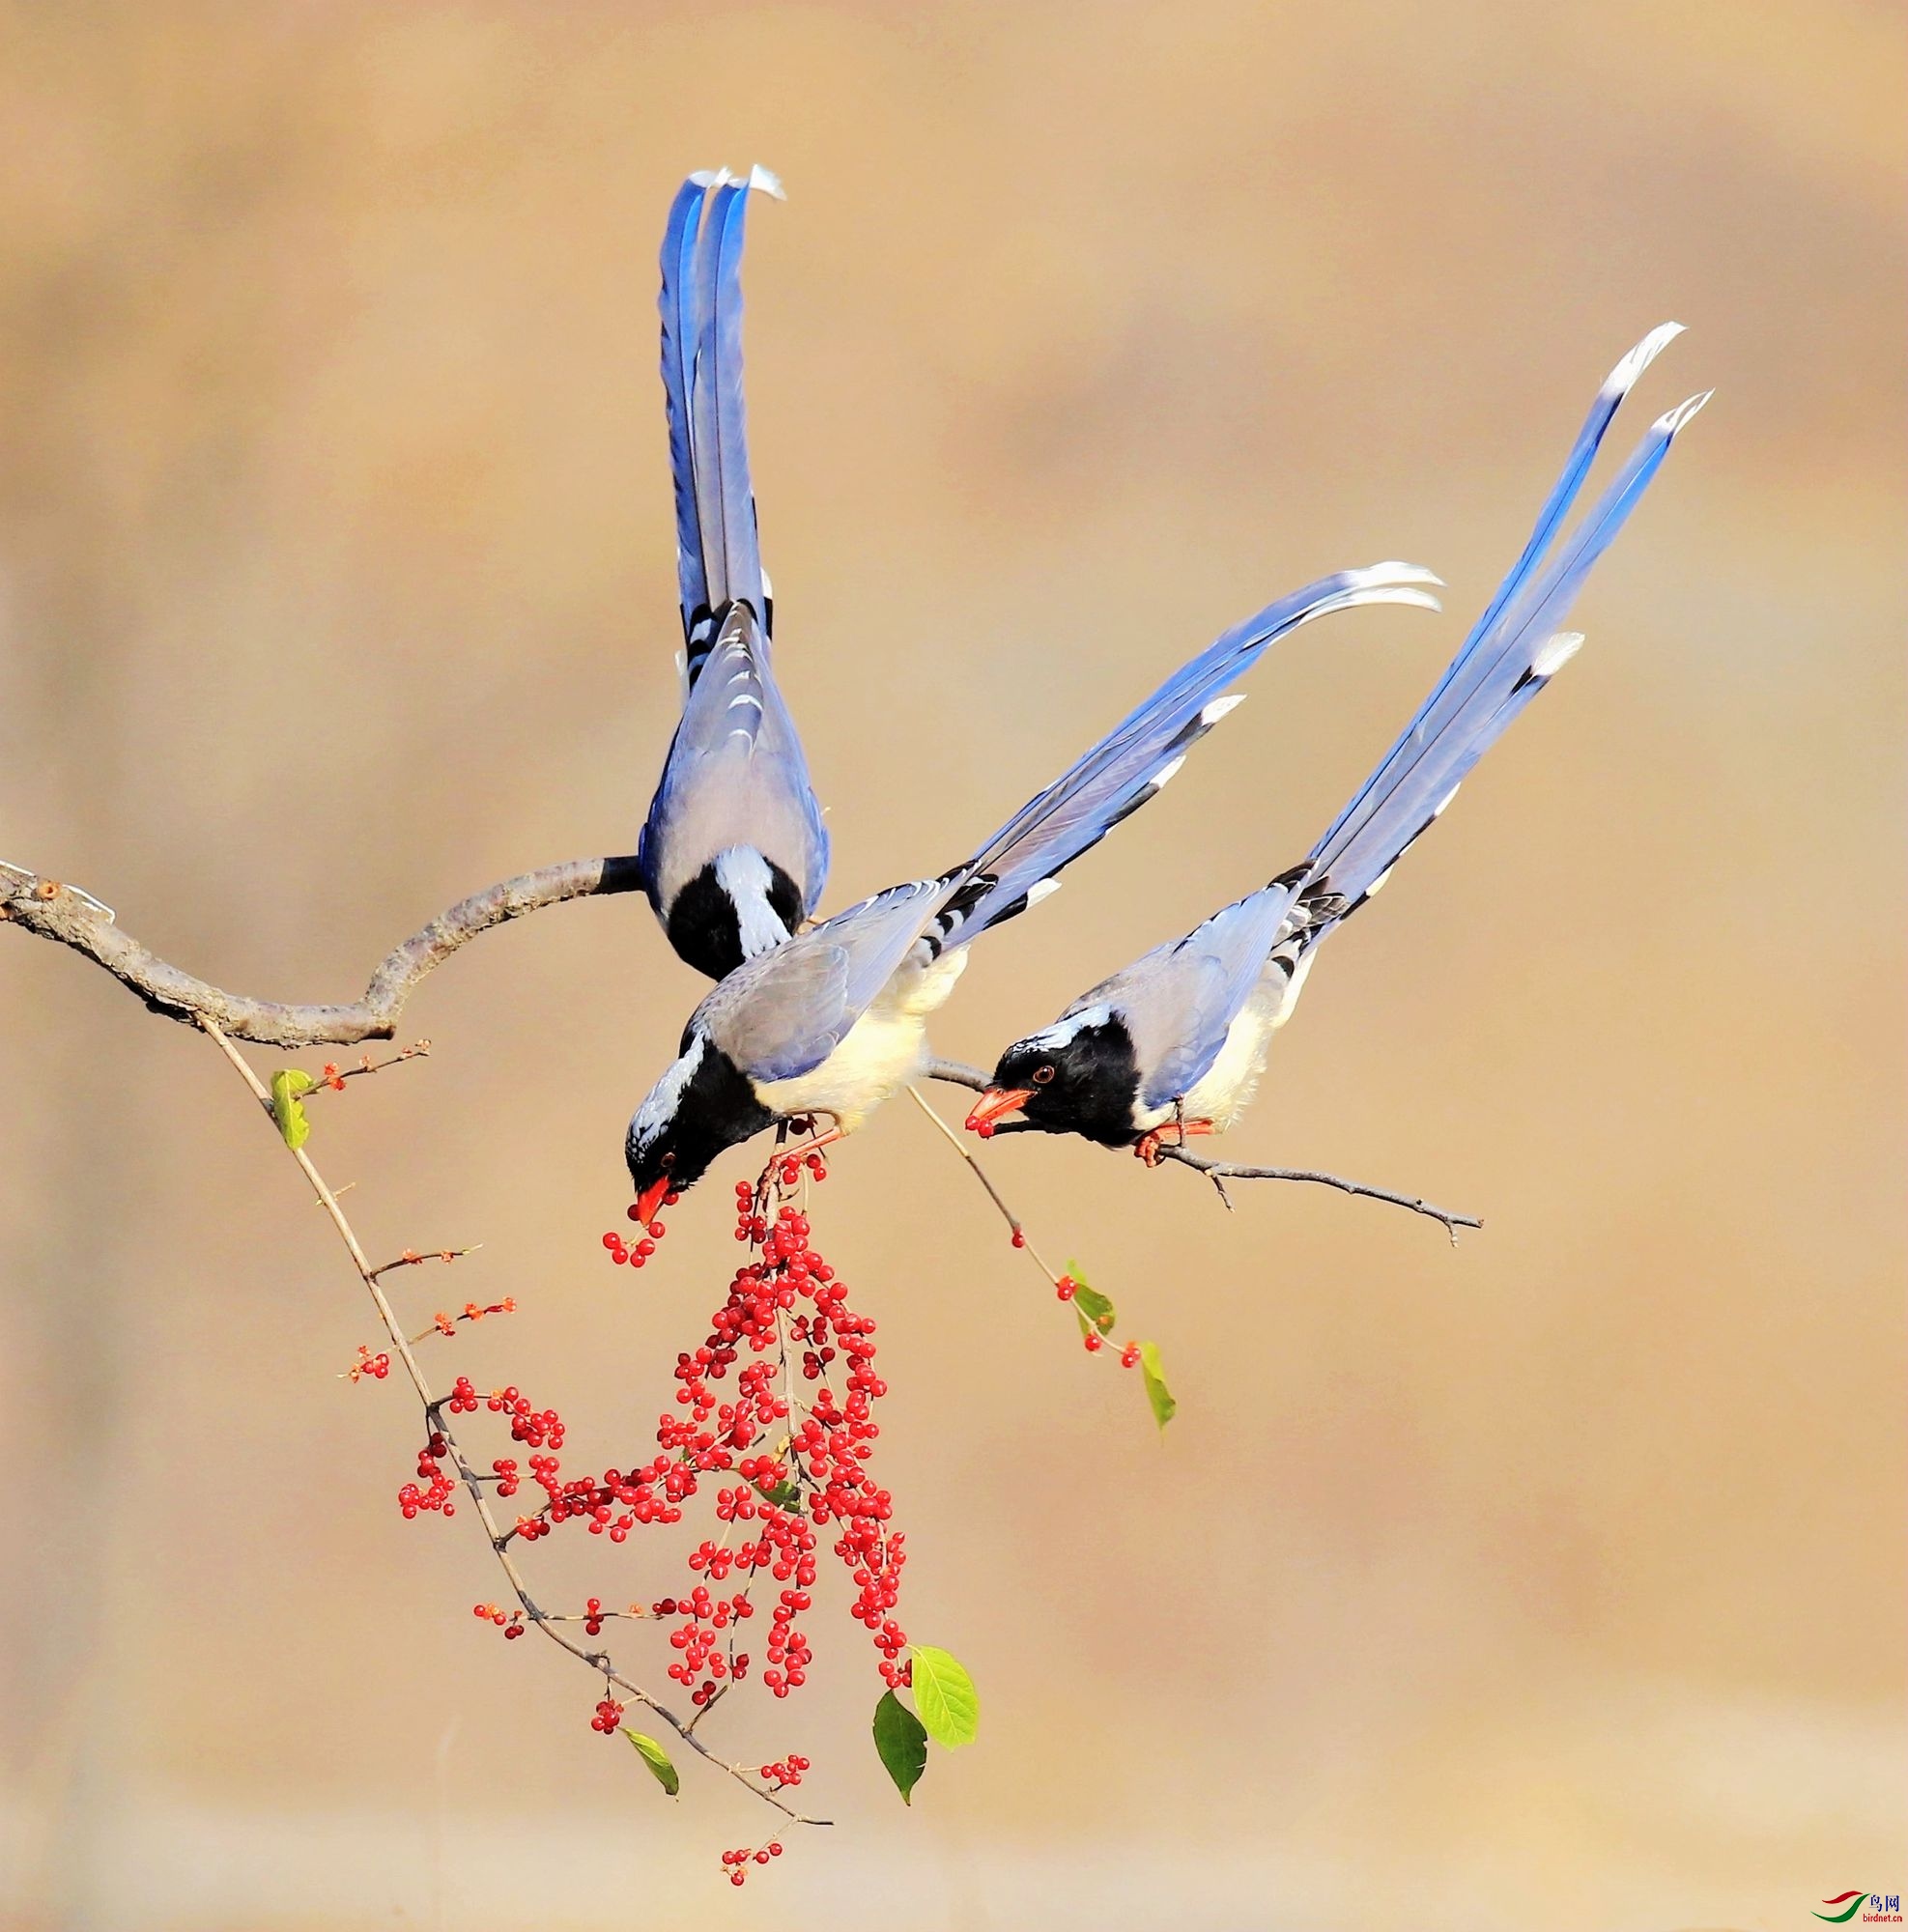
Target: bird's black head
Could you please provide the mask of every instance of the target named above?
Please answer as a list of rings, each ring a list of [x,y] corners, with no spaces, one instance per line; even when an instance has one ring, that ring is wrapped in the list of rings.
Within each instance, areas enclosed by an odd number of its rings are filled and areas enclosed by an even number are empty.
[[[638,1199],[639,1218],[647,1222],[669,1193],[687,1191],[722,1152],[773,1123],[775,1116],[759,1102],[749,1080],[705,1035],[693,1028],[684,1036],[683,1052],[641,1103],[631,1122],[626,1140],[626,1159]]]
[[[1105,1008],[1091,1008],[1008,1048],[999,1059],[987,1092],[967,1118],[968,1127],[982,1129],[1015,1113],[1023,1117],[1001,1129],[1072,1133],[1111,1146],[1129,1145],[1138,1130],[1132,1116],[1139,1086],[1133,1043],[1123,1019]]]
[[[708,863],[678,891],[663,918],[670,946],[689,965],[720,980],[747,958],[780,945],[800,923],[803,914],[802,892],[784,869],[748,846],[728,849]]]

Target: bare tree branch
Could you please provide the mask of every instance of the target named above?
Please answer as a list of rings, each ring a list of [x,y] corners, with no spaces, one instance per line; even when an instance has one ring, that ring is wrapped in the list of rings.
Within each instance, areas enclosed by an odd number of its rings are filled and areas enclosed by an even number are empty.
[[[0,919],[86,954],[140,997],[151,1010],[185,1024],[212,1023],[229,1037],[278,1046],[346,1045],[393,1037],[406,1000],[428,973],[459,948],[496,925],[571,898],[637,891],[641,884],[634,857],[584,859],[554,865],[498,883],[454,904],[395,949],[377,968],[361,1000],[346,1005],[291,1005],[229,993],[159,958],[119,927],[111,910],[80,889],[0,861]]]
[[[1322,1171],[1253,1165],[1236,1165],[1215,1161],[1169,1144],[1157,1148],[1158,1158],[1184,1165],[1208,1178],[1230,1208],[1223,1183],[1228,1179],[1263,1179],[1309,1182],[1327,1186],[1352,1195],[1397,1206],[1439,1222],[1455,1244],[1458,1228],[1480,1229],[1481,1218],[1438,1207],[1421,1198],[1384,1189]],[[982,1093],[989,1083],[981,1070],[956,1062],[936,1059],[926,1067],[926,1077]]]

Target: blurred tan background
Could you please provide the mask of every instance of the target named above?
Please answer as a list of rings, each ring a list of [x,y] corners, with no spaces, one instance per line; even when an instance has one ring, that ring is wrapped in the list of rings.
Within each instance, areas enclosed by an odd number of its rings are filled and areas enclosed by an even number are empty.
[[[1075,871],[1056,903],[982,950],[936,1043],[973,1060],[1302,851],[1414,705],[1520,544],[1597,381],[1648,325],[1688,323],[1612,441],[1696,387],[1720,391],[1577,610],[1590,645],[1323,965],[1235,1154],[1337,1168],[1484,1213],[1455,1253],[1432,1224],[1310,1188],[1243,1187],[1231,1219],[1200,1183],[1072,1145],[998,1142],[993,1164],[1046,1246],[1077,1257],[1166,1353],[1182,1409],[1162,1448],[1131,1378],[1091,1363],[925,1122],[897,1104],[840,1161],[819,1232],[883,1324],[893,1389],[882,1457],[912,1541],[906,1624],[965,1659],[984,1690],[984,1737],[897,1805],[868,1745],[871,1658],[833,1592],[804,1699],[731,1705],[711,1726],[742,1757],[806,1749],[837,1825],[732,1896],[713,1861],[766,1815],[707,1776],[666,1804],[626,1749],[591,1736],[587,1674],[469,1616],[497,1584],[470,1522],[399,1521],[414,1422],[400,1389],[334,1378],[371,1326],[342,1257],[217,1056],[71,954],[0,933],[6,1505],[0,1917],[16,1928],[605,1928],[677,1922],[932,1928],[1781,1928],[1849,1886],[1907,1890],[1901,1278],[1902,21],[1883,4],[1023,5],[5,7],[0,36],[0,853],[95,889],[148,944],[228,986],[297,1000],[351,997],[384,950],[459,894],[539,862],[632,847],[671,724],[676,613],[652,298],[662,213],[688,168],[770,162],[790,195],[754,217],[747,272],[752,435],[784,672],[838,838],[830,904],[954,858],[1182,658],[1255,605],[1329,568],[1404,555],[1450,580],[1445,617],[1369,611],[1295,639],[1173,793]],[[406,1310],[515,1293],[525,1312],[439,1347],[569,1411],[578,1464],[635,1454],[731,1262],[722,1180],[684,1205],[659,1265],[612,1274],[596,1245],[626,1199],[619,1136],[699,990],[634,897],[548,912],[458,956],[409,1009],[434,1058],[323,1106],[316,1149],[376,1250],[483,1241],[454,1279],[403,1278]],[[652,1594],[681,1574],[660,1546],[553,1567],[551,1593]]]

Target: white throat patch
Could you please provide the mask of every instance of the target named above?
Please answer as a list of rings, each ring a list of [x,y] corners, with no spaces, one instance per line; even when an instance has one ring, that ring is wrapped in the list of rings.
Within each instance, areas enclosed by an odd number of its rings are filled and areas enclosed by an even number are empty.
[[[715,859],[715,877],[736,910],[741,950],[745,958],[752,958],[780,947],[789,935],[769,901],[773,879],[767,861],[754,847],[738,846],[726,849]]]

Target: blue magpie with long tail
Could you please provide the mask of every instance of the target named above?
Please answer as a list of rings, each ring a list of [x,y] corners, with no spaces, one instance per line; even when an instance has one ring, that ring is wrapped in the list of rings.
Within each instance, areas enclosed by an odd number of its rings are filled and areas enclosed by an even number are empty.
[[[661,255],[662,366],[674,493],[683,647],[683,709],[641,836],[638,857],[641,882],[672,947],[686,962],[714,978],[781,944],[813,909],[825,884],[830,845],[800,741],[771,666],[772,596],[760,555],[746,438],[742,378],[740,270],[749,204],[756,192],[782,197],[776,178],[758,167],[744,181],[721,171],[689,177],[670,207]]]
[[[1402,736],[1302,863],[1185,934],[1150,952],[1075,1000],[1055,1024],[1008,1047],[966,1124],[975,1130],[1073,1133],[1109,1146],[1131,1146],[1151,1164],[1161,1146],[1232,1126],[1255,1092],[1275,1031],[1290,1016],[1319,944],[1380,890],[1399,858],[1444,810],[1472,766],[1579,648],[1582,637],[1560,628],[1578,591],[1652,480],[1677,434],[1708,398],[1696,395],[1660,418],[1577,529],[1552,548],[1609,423],[1626,393],[1681,326],[1658,327],[1627,354],[1602,387],[1521,557]]]
[[[641,1220],[649,1220],[666,1196],[692,1186],[722,1151],[777,1123],[822,1115],[834,1123],[823,1140],[852,1131],[882,1102],[922,1073],[927,1060],[926,1022],[952,993],[972,941],[1054,891],[1060,871],[1157,793],[1178,769],[1190,746],[1241,698],[1223,694],[1277,639],[1310,619],[1369,604],[1438,605],[1423,585],[1439,581],[1417,566],[1388,563],[1328,577],[1263,610],[1190,660],[1068,770],[1021,809],[967,860],[937,877],[897,885],[801,932],[731,971],[698,1005],[682,1035],[679,1056],[643,1101],[630,1123],[625,1150]]]

